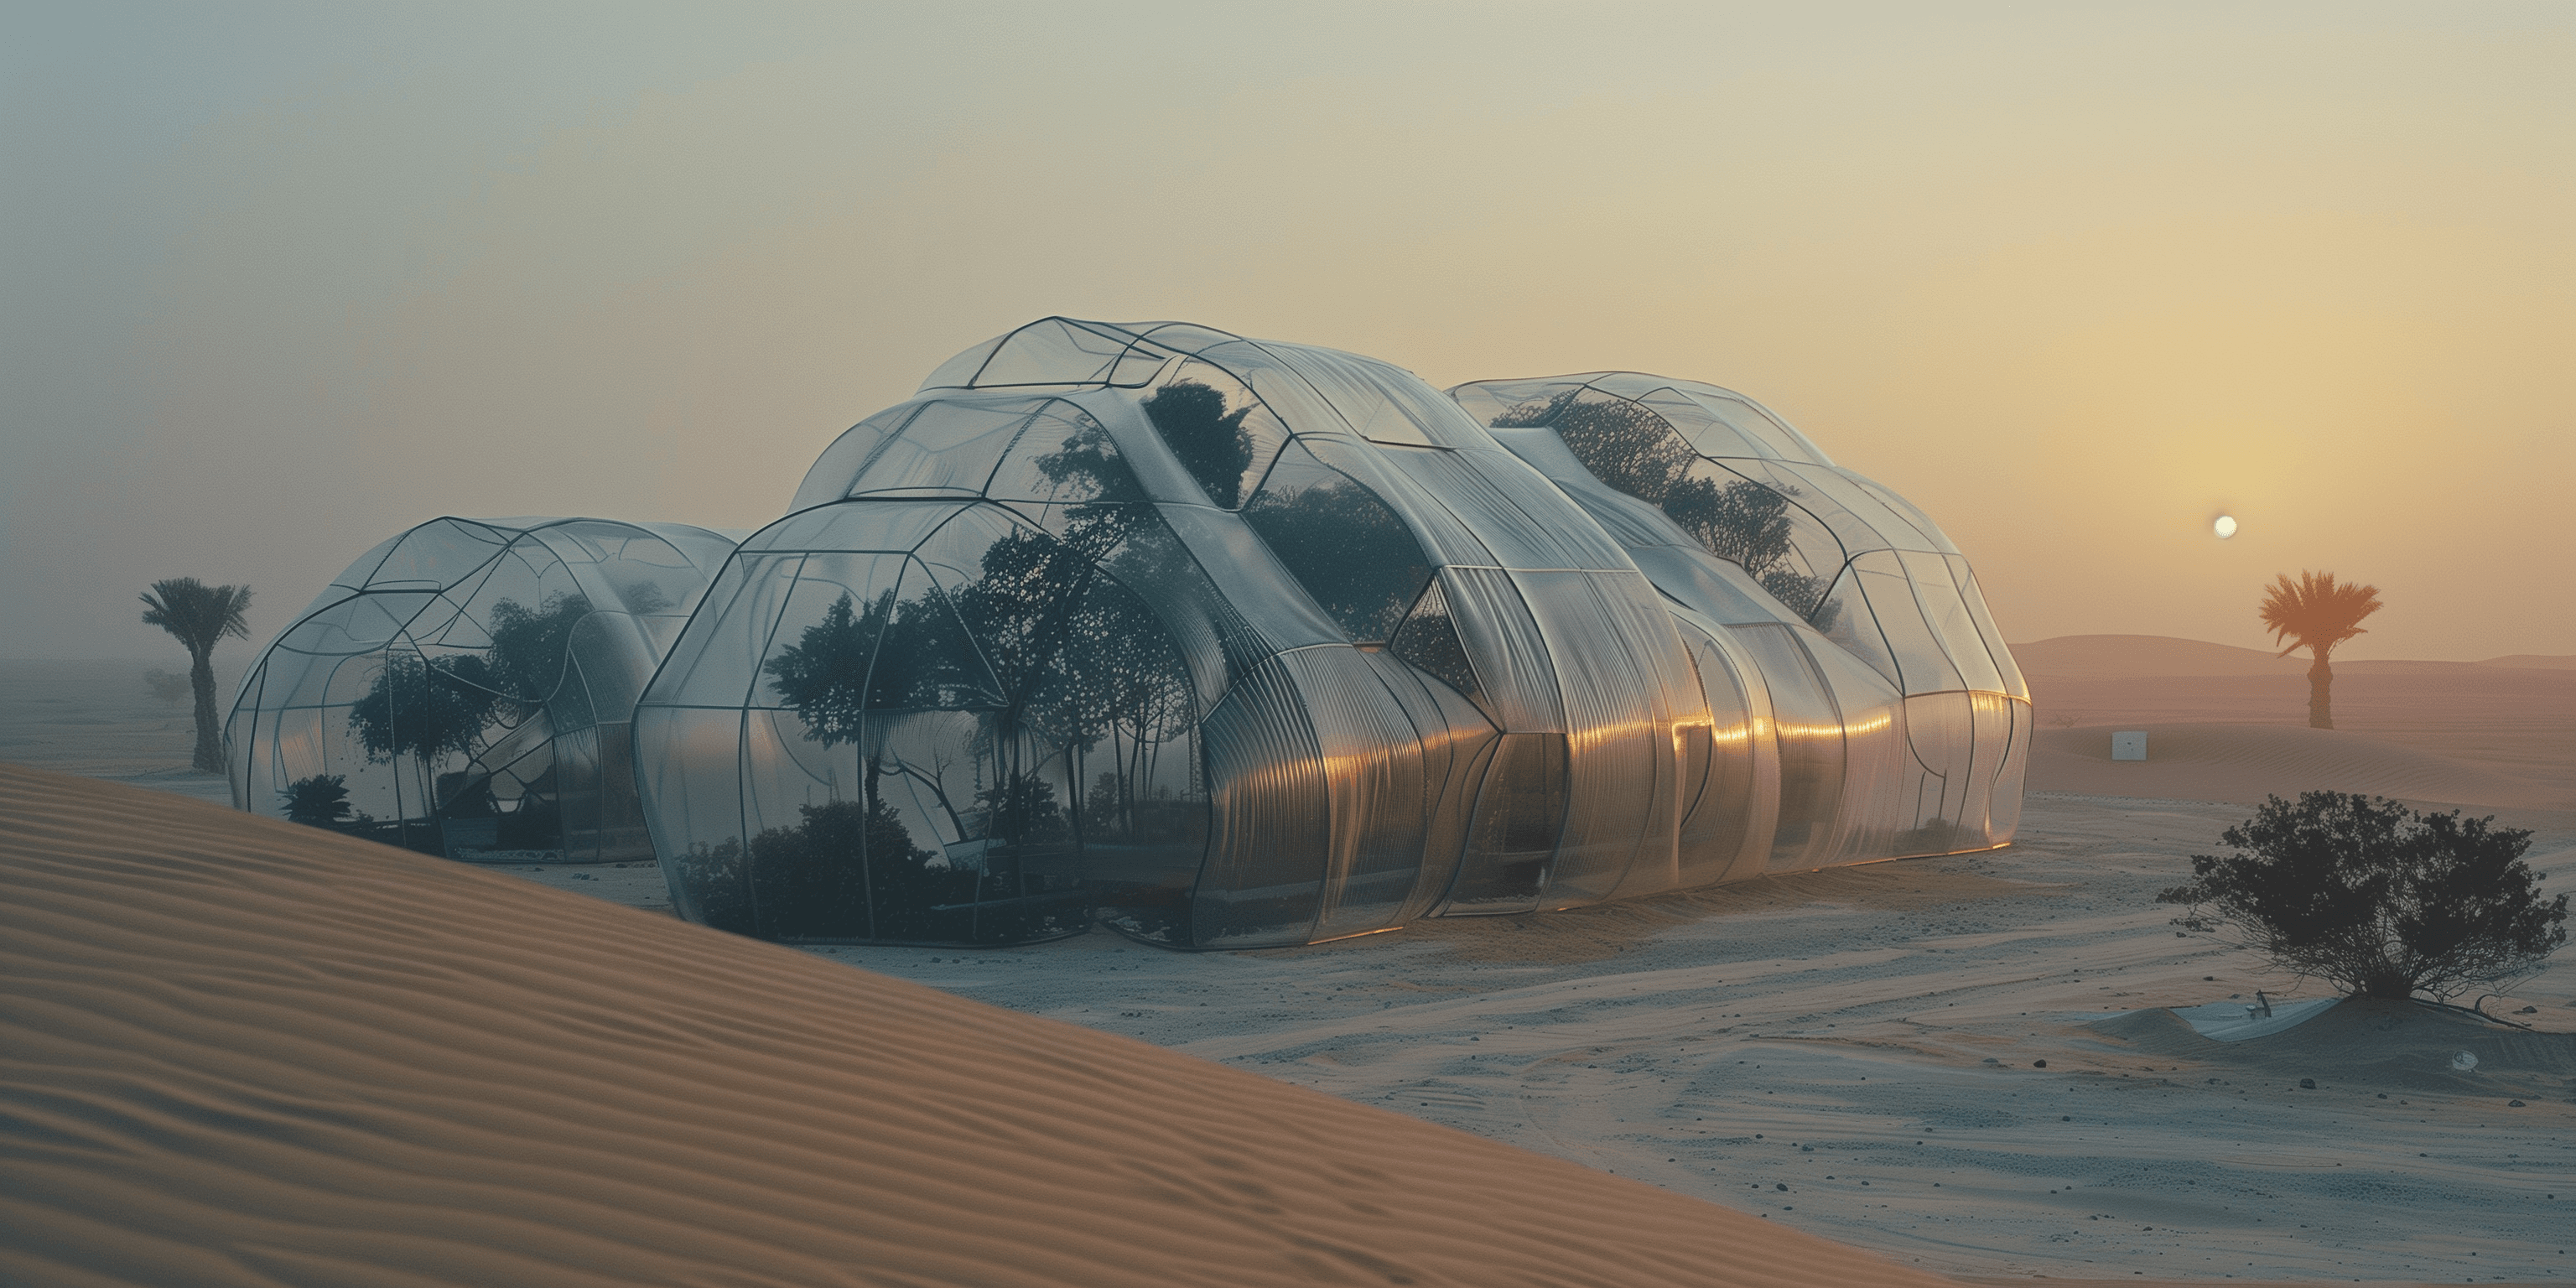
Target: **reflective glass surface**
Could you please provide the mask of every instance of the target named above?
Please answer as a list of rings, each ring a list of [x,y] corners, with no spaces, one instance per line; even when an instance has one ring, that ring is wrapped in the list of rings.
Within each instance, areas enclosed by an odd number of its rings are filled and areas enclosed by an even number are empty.
[[[1316,602],[1355,642],[1385,642],[1427,584],[1431,573],[1428,558],[1401,517],[1381,497],[1352,478],[1324,466],[1304,446],[1292,445],[1282,454],[1242,512],[1244,519]]]
[[[238,695],[226,726],[235,806],[462,859],[506,862],[537,854],[556,862],[629,861],[653,856],[633,778],[631,722],[637,698],[734,545],[725,535],[688,526],[581,519],[446,520],[418,526],[367,552],[260,652]]]
[[[584,691],[633,706],[633,785],[683,916],[770,939],[948,944],[1019,943],[1099,927],[1168,947],[1225,948],[1307,943],[1390,928],[1416,917],[1548,910],[1770,872],[2000,842],[2016,813],[2027,700],[1962,560],[1917,509],[1846,470],[1759,403],[1713,386],[1624,373],[1465,385],[1445,396],[1383,361],[1172,322],[1123,324],[1045,318],[940,365],[911,400],[865,419],[821,452],[787,515],[741,544],[636,699],[626,672]],[[371,556],[400,570],[428,557],[397,544]],[[427,648],[414,687],[451,683]]]
[[[2026,751],[2028,693],[1962,557],[1927,515],[1881,484],[1840,466],[1770,410],[1732,390],[1637,373],[1604,373],[1466,384],[1448,392],[1502,443],[1576,500],[1686,619],[1730,628],[1735,653],[1748,655],[1768,696],[1778,776],[1766,866],[1776,871],[1901,855],[1981,848],[2010,840]],[[1715,729],[1725,694],[1707,685],[1708,655],[1696,650]]]

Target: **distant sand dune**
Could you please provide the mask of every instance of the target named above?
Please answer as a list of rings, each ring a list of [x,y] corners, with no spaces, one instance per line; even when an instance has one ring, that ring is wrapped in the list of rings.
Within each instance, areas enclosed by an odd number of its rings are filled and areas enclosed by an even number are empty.
[[[2485,662],[2339,661],[2335,667],[2333,735],[2308,736],[2306,661],[2210,643],[2148,636],[2074,636],[2014,646],[2030,680],[2041,730],[2029,785],[2040,790],[2239,801],[2326,787],[2482,805],[2564,808],[2576,804],[2576,671],[2555,658],[2526,656]],[[2108,729],[2171,730],[2181,741],[2156,740],[2149,765],[2094,766],[2051,756],[2060,751],[2106,762]]]
[[[1076,1028],[487,872],[133,789],[0,764],[0,1107],[10,1148],[0,1159],[0,1282],[33,1285],[1233,1284],[1926,1285],[1945,1282],[1735,1211],[1099,1032]]]
[[[2027,781],[2032,790],[2212,801],[2259,802],[2270,794],[2292,799],[2307,790],[2335,790],[2450,804],[2548,809],[2573,805],[2565,792],[2461,761],[2360,734],[2280,725],[2145,722],[2132,726],[2149,732],[2149,759],[2143,763],[2110,760],[2110,726],[2037,731]]]
[[[2106,634],[2063,636],[2010,646],[2018,665],[2029,675],[2068,678],[2280,675],[2304,675],[2311,663],[2304,651],[2284,656],[2276,649],[2256,649],[2167,636]],[[2555,670],[2576,669],[2576,655],[2515,654],[2469,662],[2340,658],[2333,665],[2338,674],[2436,671],[2478,667]]]
[[[2576,655],[2549,655],[2515,654],[2482,660],[2481,665],[2506,668],[2525,669],[2576,670]]]
[[[2077,635],[2009,645],[2016,662],[2027,675],[2080,678],[2157,676],[2298,675],[2309,665],[2304,658],[2282,658],[2269,651],[2171,637],[2144,635]]]

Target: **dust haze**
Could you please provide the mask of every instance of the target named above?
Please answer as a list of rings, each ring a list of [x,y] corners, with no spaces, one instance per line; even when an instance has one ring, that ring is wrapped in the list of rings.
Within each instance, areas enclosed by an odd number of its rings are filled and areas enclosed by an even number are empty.
[[[2260,645],[2248,605],[2275,571],[2330,566],[2383,587],[2390,607],[2348,656],[2463,659],[2569,651],[2576,602],[2532,593],[2534,560],[2569,552],[2554,495],[2576,471],[2554,370],[2576,337],[2566,220],[2576,63],[2566,8],[2062,11],[1412,5],[1258,9],[881,8],[786,21],[669,14],[607,27],[576,12],[17,11],[0,42],[0,145],[12,176],[0,262],[0,656],[170,658],[132,596],[161,576],[255,586],[254,637],[266,638],[358,551],[437,514],[593,514],[749,528],[777,516],[818,448],[955,350],[1037,316],[1173,317],[1390,358],[1436,383],[1622,366],[1715,381],[1754,395],[1936,515],[1970,554],[2010,638],[2130,631]],[[2220,543],[2206,517],[2223,504],[2246,526]]]

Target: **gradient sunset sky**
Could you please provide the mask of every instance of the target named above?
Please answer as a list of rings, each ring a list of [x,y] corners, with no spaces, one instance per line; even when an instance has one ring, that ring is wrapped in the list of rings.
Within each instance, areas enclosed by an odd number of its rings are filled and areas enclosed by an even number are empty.
[[[958,350],[1035,317],[1170,318],[1385,357],[1434,383],[1626,367],[1738,388],[1933,514],[1974,562],[2009,639],[2120,631],[2265,645],[2253,608],[2271,574],[2314,567],[2379,584],[2388,606],[2341,656],[2463,658],[2576,650],[2576,3],[1879,5],[1351,4],[635,6],[7,6],[0,49],[0,657],[177,656],[133,598],[153,578],[182,575],[254,585],[253,634],[264,640],[366,546],[430,516],[591,514],[753,528],[778,516],[818,450]]]

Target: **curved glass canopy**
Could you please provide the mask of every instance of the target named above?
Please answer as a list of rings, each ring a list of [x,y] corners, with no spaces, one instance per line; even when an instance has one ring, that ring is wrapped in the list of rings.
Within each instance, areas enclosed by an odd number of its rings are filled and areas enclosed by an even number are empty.
[[[1393,928],[1418,917],[1550,910],[1780,870],[1987,846],[2009,837],[2018,790],[2020,700],[1965,567],[1926,519],[1736,394],[1643,376],[1467,385],[1446,398],[1403,370],[1363,357],[1174,323],[1112,324],[1049,318],[972,348],[937,369],[913,399],[862,421],[825,450],[798,490],[793,513],[748,538],[727,564],[635,708],[637,784],[682,915],[769,939],[1004,944],[1075,932],[1095,921],[1176,948],[1292,945]],[[1880,627],[1900,592],[1915,609],[1904,631]],[[1987,661],[1970,677],[1954,654],[1965,640]]]
[[[1581,504],[1658,586],[1687,637],[1732,635],[1769,661],[1783,778],[1771,866],[1778,869],[1988,847],[2009,841],[2017,824],[2030,727],[2029,690],[1991,618],[1966,560],[1927,515],[1882,485],[1837,464],[1767,407],[1717,386],[1626,371],[1467,384],[1449,393],[1505,444]]]
[[[359,558],[262,650],[244,681],[225,727],[235,804],[244,810],[323,824],[411,848],[477,861],[542,853],[556,862],[649,860],[653,853],[634,792],[629,737],[633,703],[734,544],[726,535],[685,525],[576,518],[440,519],[407,530]]]

